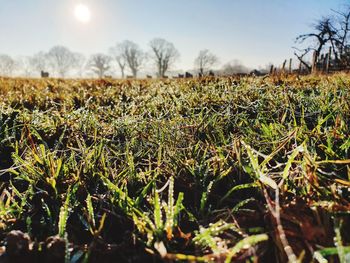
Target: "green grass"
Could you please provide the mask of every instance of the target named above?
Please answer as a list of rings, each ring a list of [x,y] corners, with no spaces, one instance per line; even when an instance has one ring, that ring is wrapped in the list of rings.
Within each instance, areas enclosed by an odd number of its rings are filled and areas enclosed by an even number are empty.
[[[220,78],[184,80],[60,80],[0,79],[0,246],[4,246],[1,258],[25,257],[27,261],[38,262],[107,262],[117,259],[121,262],[170,261],[256,262],[284,262],[291,261],[310,262],[349,261],[350,231],[350,77],[346,75],[293,78]],[[10,249],[10,234],[13,229],[29,234],[31,246],[12,253]]]

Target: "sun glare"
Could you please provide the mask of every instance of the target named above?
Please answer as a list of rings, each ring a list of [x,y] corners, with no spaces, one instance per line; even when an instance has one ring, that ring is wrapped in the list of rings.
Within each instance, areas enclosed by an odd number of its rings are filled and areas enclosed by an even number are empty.
[[[90,10],[88,6],[84,4],[78,4],[75,8],[74,13],[77,20],[81,22],[85,23],[89,22],[91,18],[91,14]]]

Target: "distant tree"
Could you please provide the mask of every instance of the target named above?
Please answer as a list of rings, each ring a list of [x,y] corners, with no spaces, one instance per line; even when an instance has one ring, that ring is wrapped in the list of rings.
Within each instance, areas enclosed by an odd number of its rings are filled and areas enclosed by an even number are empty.
[[[106,73],[110,70],[111,67],[111,63],[110,65],[112,58],[109,56],[104,54],[98,53],[100,54],[95,54],[91,56],[88,62],[88,67],[100,78],[104,77]]]
[[[250,69],[242,64],[239,60],[234,60],[230,62],[225,64],[220,71],[220,74],[225,75],[242,74],[246,74],[250,72]]]
[[[125,76],[125,69],[127,64],[127,60],[126,60],[125,56],[121,55],[117,56],[114,56],[114,58],[118,65],[120,69],[121,73],[121,77],[124,78]]]
[[[23,56],[16,58],[15,64],[16,62],[16,68],[19,74],[19,75],[28,77],[32,75],[33,69],[31,63],[31,57],[26,56]]]
[[[211,68],[213,66],[217,63],[218,63],[218,58],[207,49],[205,49],[200,51],[194,63],[196,68],[201,76],[205,75]]]
[[[122,77],[124,77],[125,71],[125,66],[127,66],[130,70],[134,78],[136,78],[139,71],[145,59],[145,55],[144,53],[137,44],[131,41],[127,40],[126,40],[121,43],[117,44],[114,50],[115,53],[114,58],[117,62],[122,72]]]
[[[33,72],[35,72],[39,75],[41,71],[47,71],[49,67],[49,63],[47,54],[43,52],[38,52],[40,53],[37,53],[28,59],[31,66]]]
[[[345,6],[347,7],[343,10],[332,10],[336,15],[336,20],[338,24],[337,29],[337,38],[336,45],[339,51],[339,55],[342,56],[345,51],[345,50],[349,45],[349,41],[350,21],[350,6]]]
[[[121,77],[124,78],[125,78],[125,71],[127,64],[127,60],[125,54],[123,54],[123,47],[120,43],[115,46],[111,48],[110,49],[109,54],[110,52],[111,56],[117,63],[121,72]]]
[[[67,48],[63,46],[56,46],[52,48],[51,48],[47,54],[47,57],[52,68],[60,77],[65,77],[69,71],[76,67],[78,62],[76,54],[72,52]]]
[[[83,54],[79,53],[76,53],[74,54],[76,63],[75,62],[75,67],[73,68],[75,75],[79,77],[83,77],[84,74],[86,69],[87,64],[87,60],[85,56]]]
[[[11,76],[15,68],[15,66],[16,64],[14,59],[7,55],[3,54],[1,55],[0,56],[0,75],[5,76]]]
[[[160,77],[164,77],[166,73],[169,69],[179,57],[179,53],[178,51],[173,44],[173,43],[167,41],[167,40],[160,38],[156,38],[152,40],[151,40],[149,44],[149,45],[151,49],[150,55],[153,60],[154,61],[157,68],[157,75]]]
[[[337,35],[336,42],[335,44],[338,50],[339,56],[340,59],[342,64],[345,65],[349,66],[350,64],[350,46],[349,42],[350,24],[350,5],[346,5],[348,6],[345,6],[344,10],[331,10],[336,14],[337,30]]]

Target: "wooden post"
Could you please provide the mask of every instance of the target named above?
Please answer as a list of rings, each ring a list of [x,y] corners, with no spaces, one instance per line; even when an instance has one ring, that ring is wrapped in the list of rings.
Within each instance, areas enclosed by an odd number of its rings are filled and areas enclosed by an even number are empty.
[[[324,72],[324,68],[325,70],[324,65],[325,65],[324,60],[325,62],[324,58],[325,58],[324,54],[321,54],[321,56],[319,60],[320,64],[319,62],[320,65],[319,66],[320,68],[318,69],[322,72]]]
[[[300,75],[302,72],[302,62],[299,62],[299,69],[298,70]]]
[[[270,67],[270,75],[274,74],[273,73],[274,67],[272,64]]]
[[[312,65],[311,72],[312,74],[316,73],[317,69],[317,53],[318,52],[314,51],[312,61]]]
[[[293,73],[292,72],[292,58],[290,58],[289,63],[289,74]]]
[[[326,66],[326,73],[329,73],[330,65],[331,55],[331,51],[332,53],[331,47],[329,47],[329,51],[327,55]]]
[[[326,53],[322,62],[322,69],[323,73],[327,73],[327,67],[328,53]]]
[[[287,61],[286,59],[283,63],[282,68],[283,72],[285,70],[285,66],[286,66]]]

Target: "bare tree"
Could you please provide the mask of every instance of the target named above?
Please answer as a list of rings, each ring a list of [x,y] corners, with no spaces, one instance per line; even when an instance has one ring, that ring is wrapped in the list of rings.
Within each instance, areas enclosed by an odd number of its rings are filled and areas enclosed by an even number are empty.
[[[157,68],[157,73],[159,77],[164,77],[169,68],[170,68],[179,57],[179,53],[178,51],[173,44],[174,43],[169,42],[164,39],[160,38],[156,38],[152,40],[151,40],[149,44],[151,48],[151,57],[154,61]]]
[[[341,56],[343,54],[344,50],[348,44],[348,40],[350,27],[350,6],[346,6],[345,10],[339,10],[341,11],[335,10],[331,10],[336,14],[336,18],[335,20],[338,25],[336,34],[337,38],[337,42],[336,45],[339,51],[339,55]]]
[[[99,78],[100,78],[104,77],[106,73],[110,70],[111,66],[111,63],[110,65],[112,58],[109,56],[104,54],[98,53],[100,54],[95,54],[91,56],[88,63],[88,67],[96,74],[97,74]]]
[[[194,63],[196,68],[198,71],[200,76],[204,76],[211,68],[213,66],[217,63],[218,63],[218,58],[207,49],[205,49],[200,51]]]
[[[75,67],[76,67],[77,63],[77,58],[76,54],[72,52],[67,48],[63,46],[56,46],[52,48],[51,48],[47,55],[50,64],[53,70],[57,72],[60,77],[65,77],[69,71]]]
[[[314,26],[315,32],[300,35],[296,38],[296,42],[302,43],[310,39],[312,44],[307,48],[303,50],[309,51],[314,50],[316,53],[316,57],[318,57],[327,44],[331,45],[334,53],[337,58],[336,43],[338,42],[337,37],[337,30],[334,25],[332,18],[328,17],[324,17],[318,21]]]
[[[295,47],[294,48],[296,51],[295,50],[294,54],[302,65],[307,69],[307,71],[311,72],[311,65],[306,61],[305,61],[304,57],[310,52],[311,48],[306,48],[302,50]],[[298,52],[303,52],[301,53],[296,53]]]
[[[335,16],[330,16],[324,17],[317,21],[313,26],[314,31],[311,33],[299,35],[296,39],[296,42],[301,43],[309,41],[307,47],[301,48],[294,48],[298,51],[294,53],[298,59],[305,67],[309,68],[303,57],[307,55],[311,51],[315,51],[316,55],[316,58],[318,58],[322,51],[327,48],[330,47],[333,54],[334,58],[337,63],[341,62],[341,64],[350,64],[349,43],[350,17],[350,7],[349,5],[340,10],[332,10]]]
[[[220,72],[222,75],[226,75],[243,74],[248,74],[250,71],[250,69],[245,66],[238,60],[234,60],[230,62],[225,64],[222,68]]]
[[[125,76],[125,70],[127,62],[126,58],[124,56],[120,55],[119,56],[115,56],[114,58],[116,61],[120,69],[121,73],[121,77],[124,78]]]
[[[115,52],[114,58],[117,62],[122,72],[122,77],[124,77],[125,71],[125,66],[128,66],[134,78],[136,78],[139,71],[145,59],[145,55],[144,53],[137,44],[131,41],[127,40],[126,40],[121,43],[117,44],[113,52]]]
[[[4,55],[0,55],[0,75],[5,76],[11,76],[15,68],[15,60],[10,57],[10,56],[3,54]]]
[[[125,71],[127,63],[126,56],[122,53],[123,49],[122,50],[122,46],[120,43],[115,46],[111,48],[110,48],[109,52],[113,58],[117,63],[120,69],[121,73],[121,77],[124,78],[125,78]]]
[[[340,62],[342,64],[345,66],[349,66],[350,64],[350,47],[349,42],[350,20],[350,5],[346,5],[343,10],[332,10],[336,15],[336,16],[335,20],[337,29],[336,36],[336,42],[335,44],[338,50]],[[336,56],[336,59],[338,59],[338,56]]]
[[[39,74],[42,71],[47,71],[49,67],[49,63],[47,54],[43,52],[38,52],[40,53],[37,53],[31,57],[30,58],[29,62],[31,66],[33,71]]]
[[[87,63],[88,62],[86,57],[82,54],[80,53],[76,53],[74,54],[76,63],[75,63],[74,71],[75,75],[79,77],[83,77],[84,73],[86,69]]]
[[[25,56],[21,56],[17,58],[16,59],[15,64],[16,62],[16,68],[20,76],[21,75],[28,77],[32,74],[33,70],[31,63],[31,57]]]

